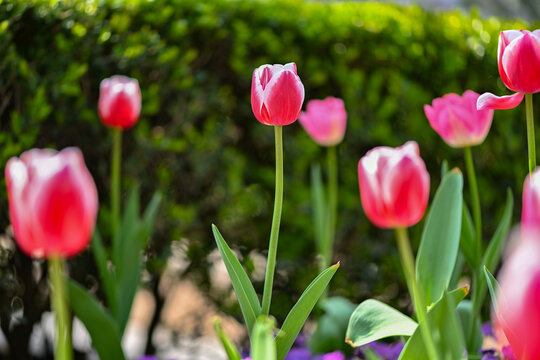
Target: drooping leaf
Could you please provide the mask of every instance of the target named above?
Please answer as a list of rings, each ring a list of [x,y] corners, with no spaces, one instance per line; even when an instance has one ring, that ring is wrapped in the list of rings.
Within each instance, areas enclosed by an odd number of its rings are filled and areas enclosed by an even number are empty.
[[[105,360],[124,360],[124,355],[121,346],[121,336],[114,320],[98,302],[96,299],[86,292],[86,290],[74,281],[68,280],[68,287],[69,301],[74,313],[82,322],[88,331],[92,340],[92,344],[98,353],[100,359]]]
[[[298,301],[291,310],[287,316],[276,338],[277,360],[283,360],[290,349],[308,317],[319,298],[324,292],[328,284],[339,267],[338,263],[321,272],[311,283],[302,294]]]
[[[463,201],[462,221],[461,236],[460,247],[463,254],[464,255],[468,265],[472,268],[476,268],[481,260],[481,254],[478,253],[479,246],[477,244],[477,239],[474,226],[471,215],[466,204]]]
[[[276,344],[273,337],[273,330],[275,326],[273,321],[264,316],[261,316],[256,320],[251,338],[252,340],[251,351],[250,355],[252,360],[276,360]]]
[[[427,316],[432,328],[432,333],[436,342],[436,346],[442,359],[448,359],[457,360],[464,359],[464,355],[465,347],[459,322],[456,311],[456,305],[467,295],[467,290],[463,288],[459,288],[448,293],[446,291],[441,298],[428,312]],[[398,360],[430,360],[425,349],[420,328],[419,326],[407,342]]]
[[[346,342],[354,347],[361,346],[380,339],[393,336],[411,336],[416,329],[417,323],[407,316],[395,309],[377,300],[370,299],[361,303],[355,310],[351,316],[347,330],[346,337]]]
[[[228,337],[224,331],[222,327],[220,318],[217,317],[213,319],[213,326],[216,333],[226,353],[229,360],[241,360],[241,356],[236,347],[233,343]]]
[[[497,294],[501,293],[500,292],[500,286],[498,282],[495,278],[485,266],[484,267],[484,272],[486,280],[490,294],[493,308],[496,309],[498,308],[497,298]]]
[[[416,275],[424,294],[425,304],[428,306],[438,300],[447,288],[454,268],[458,251],[461,231],[462,209],[462,193],[463,181],[461,172],[453,169],[443,180],[436,193],[424,227],[416,264]]]
[[[107,299],[108,305],[114,317],[117,317],[117,294],[115,284],[115,278],[113,272],[112,274],[107,265],[107,259],[101,237],[101,235],[96,227],[91,242],[91,247],[97,266],[99,273],[99,275],[104,287],[104,291]]]
[[[240,306],[249,334],[253,332],[253,327],[257,318],[261,313],[261,306],[252,284],[242,266],[223,238],[216,226],[212,225],[213,234],[220,253],[224,262],[233,286],[239,302]]]

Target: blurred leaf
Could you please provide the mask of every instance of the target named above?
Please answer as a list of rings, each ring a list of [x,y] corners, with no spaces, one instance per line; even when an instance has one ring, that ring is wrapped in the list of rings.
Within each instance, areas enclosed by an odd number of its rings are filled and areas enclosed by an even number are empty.
[[[261,306],[256,293],[250,280],[240,263],[223,238],[215,225],[212,225],[213,234],[219,250],[228,272],[230,278],[236,293],[249,334],[252,333],[254,324],[257,318],[261,313]]]
[[[349,321],[349,319],[357,306],[348,300],[342,297],[331,297],[323,300],[319,304],[324,311],[324,315],[320,317],[317,323],[317,327],[309,343],[309,347],[313,353],[328,353],[336,350],[340,350],[345,353],[349,352],[353,349],[344,342]]]
[[[358,347],[383,338],[394,336],[411,336],[417,328],[417,323],[407,316],[395,309],[377,300],[370,299],[361,303],[355,310],[350,318],[345,341],[353,347]]]
[[[513,195],[509,188],[507,191],[507,199],[503,215],[484,255],[483,264],[489,269],[495,269],[499,262],[504,244],[510,228],[512,218],[513,202]]]
[[[108,304],[114,317],[116,317],[118,309],[117,296],[117,290],[115,286],[115,280],[114,276],[108,268],[107,264],[107,260],[100,233],[97,227],[94,231],[91,243],[92,250],[100,276],[101,282],[103,283],[105,294],[107,298]]]
[[[469,339],[471,330],[469,324],[472,324],[471,318],[473,315],[473,311],[472,302],[469,300],[462,300],[457,307],[457,311],[460,321],[462,332],[464,339]],[[473,349],[480,349],[482,345],[483,340],[481,323],[479,317],[475,318],[476,323],[474,340]]]
[[[490,273],[488,269],[484,265],[484,272],[486,279],[492,302],[492,305],[494,309],[498,308],[497,298],[497,294],[501,293],[500,292],[500,286],[494,276]]]
[[[481,259],[481,254],[478,253],[477,239],[475,234],[475,230],[471,215],[465,202],[463,202],[462,217],[461,240],[460,244],[462,252],[466,259],[469,266],[473,268],[473,269],[477,267]]]
[[[73,281],[68,280],[68,289],[70,304],[76,316],[82,321],[89,333],[92,340],[92,344],[98,353],[100,359],[105,360],[124,360],[124,355],[121,346],[121,338],[113,318],[105,310],[82,286]]]
[[[251,357],[252,360],[276,360],[276,344],[273,337],[273,332],[275,325],[273,321],[264,316],[260,316],[256,321],[254,327],[252,336]]]
[[[321,170],[319,164],[314,164],[311,168],[311,195],[312,211],[315,237],[318,254],[324,258],[327,253],[327,244],[325,244],[325,236],[328,224],[327,208],[325,199],[324,188],[322,180]]]
[[[425,302],[427,306],[438,301],[442,294],[447,289],[455,264],[459,246],[462,212],[462,191],[463,181],[461,171],[453,171],[444,178],[436,193],[425,224],[416,263],[416,275],[419,281],[421,288],[424,292]]]
[[[213,326],[216,333],[220,341],[223,346],[229,360],[241,360],[240,355],[236,347],[223,330],[220,319],[217,316],[213,321]]]
[[[312,310],[319,298],[324,292],[328,284],[339,267],[338,263],[321,272],[311,283],[306,289],[289,313],[276,337],[277,359],[283,360],[290,349]]]

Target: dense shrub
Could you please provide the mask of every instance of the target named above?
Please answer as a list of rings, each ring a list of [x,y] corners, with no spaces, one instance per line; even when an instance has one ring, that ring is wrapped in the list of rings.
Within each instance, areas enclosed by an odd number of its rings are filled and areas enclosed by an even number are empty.
[[[154,276],[162,269],[172,241],[187,239],[190,264],[186,273],[207,290],[209,279],[207,254],[215,248],[209,224],[216,223],[229,243],[245,256],[252,247],[263,252],[267,245],[273,201],[274,172],[273,130],[255,121],[250,108],[251,71],[260,64],[295,61],[306,90],[306,100],[331,95],[343,98],[349,115],[348,130],[340,149],[340,212],[335,259],[343,263],[330,291],[358,302],[370,293],[405,308],[407,298],[395,283],[402,283],[392,233],[375,229],[364,216],[359,201],[356,167],[358,159],[371,147],[382,144],[396,146],[410,139],[418,141],[436,188],[442,159],[463,168],[461,152],[447,147],[426,122],[422,105],[448,92],[462,93],[465,89],[506,93],[496,67],[497,40],[500,29],[529,27],[523,23],[480,18],[477,13],[429,13],[419,8],[371,3],[276,1],[177,0],[164,2],[135,0],[122,2],[34,1],[5,1],[0,4],[0,163],[30,147],[81,147],[97,183],[102,206],[108,208],[109,134],[97,118],[96,106],[100,80],[118,72],[139,79],[143,94],[142,121],[125,136],[124,186],[140,183],[146,200],[156,187],[166,195],[156,233],[148,250],[148,268]],[[284,290],[299,294],[316,270],[310,210],[309,169],[314,162],[324,162],[324,151],[312,142],[297,123],[285,128],[285,202],[273,314],[283,314],[292,301]],[[491,233],[502,206],[506,187],[519,194],[527,169],[524,115],[520,109],[497,113],[488,140],[475,150],[478,172],[490,175],[479,179],[487,234]],[[48,300],[37,301],[44,282],[36,283],[29,260],[20,254],[2,251],[0,280],[2,328],[6,331],[10,312],[25,305],[29,325],[36,320]],[[71,261],[72,273],[87,285],[93,282],[85,274],[93,268],[90,252]],[[0,227],[8,227],[6,194],[0,191]],[[245,258],[246,267],[253,268],[249,259]]]

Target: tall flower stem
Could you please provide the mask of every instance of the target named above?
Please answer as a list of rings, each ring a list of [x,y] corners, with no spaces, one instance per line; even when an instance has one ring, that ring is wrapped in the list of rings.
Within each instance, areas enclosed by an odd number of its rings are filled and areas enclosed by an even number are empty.
[[[338,187],[338,178],[337,155],[336,147],[331,145],[327,150],[328,189],[328,221],[325,245],[325,250],[323,255],[324,259],[324,265],[322,270],[326,269],[330,264],[333,251],[333,247],[335,240],[335,236],[337,217]]]
[[[281,218],[283,198],[283,151],[282,130],[282,126],[274,126],[275,132],[276,172],[275,197],[274,208],[269,246],[267,265],[265,276],[264,289],[262,303],[262,315],[268,315],[270,307],[276,260],[280,224]]]
[[[529,167],[529,174],[532,174],[536,166],[536,160],[535,137],[534,129],[533,108],[533,95],[528,92],[525,96],[526,111],[527,133],[528,145]]]
[[[429,359],[434,360],[440,360],[433,338],[427,316],[427,312],[419,285],[416,280],[415,271],[415,262],[410,243],[407,229],[400,227],[396,229],[396,235],[399,252],[409,291],[412,297],[420,328],[423,340]]]
[[[122,129],[116,127],[113,131],[113,146],[112,150],[111,173],[111,203],[112,225],[113,230],[112,235],[115,236],[119,228],[120,218],[120,179],[121,165],[122,143]]]
[[[64,260],[60,257],[56,256],[49,259],[49,275],[51,290],[51,302],[53,311],[55,315],[56,331],[55,360],[70,360],[73,358],[71,342],[71,321],[67,304],[66,288],[64,274]]]

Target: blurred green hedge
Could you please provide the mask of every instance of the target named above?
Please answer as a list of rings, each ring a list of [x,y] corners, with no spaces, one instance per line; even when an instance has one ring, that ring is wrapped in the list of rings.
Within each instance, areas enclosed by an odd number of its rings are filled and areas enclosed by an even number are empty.
[[[340,170],[339,219],[335,260],[343,263],[330,291],[358,302],[368,296],[380,296],[398,306],[406,306],[399,266],[392,232],[375,229],[366,219],[358,199],[357,160],[371,147],[382,144],[394,146],[416,139],[430,171],[433,190],[438,185],[441,160],[448,159],[451,166],[463,167],[462,152],[447,147],[428,124],[423,112],[423,105],[448,92],[462,93],[465,89],[509,94],[500,80],[495,59],[499,30],[529,27],[524,22],[481,18],[478,13],[429,13],[420,8],[371,3],[200,0],[132,1],[6,1],[0,2],[0,164],[32,147],[80,146],[97,183],[102,207],[108,206],[110,132],[99,123],[96,108],[100,79],[119,73],[138,78],[144,96],[141,122],[124,136],[124,186],[139,182],[146,200],[155,188],[167,195],[148,254],[147,267],[152,275],[159,274],[170,251],[169,242],[187,238],[190,263],[187,273],[205,289],[209,290],[208,253],[216,249],[209,225],[215,222],[230,245],[246,256],[252,248],[265,251],[269,235],[274,189],[274,130],[257,122],[250,109],[251,71],[260,64],[295,62],[306,91],[306,100],[333,95],[344,99],[348,113],[348,130],[339,151]],[[325,154],[296,123],[284,129],[285,165],[285,196],[273,312],[280,318],[314,275],[316,268],[310,210],[309,170],[312,163],[325,161]],[[488,140],[474,150],[488,235],[492,231],[503,204],[506,187],[511,187],[518,200],[527,169],[524,114],[519,109],[497,112]],[[29,261],[20,254],[2,254],[0,287],[3,319],[13,308],[13,296],[25,298],[29,290],[17,269]],[[93,281],[84,275],[93,268],[90,252],[71,261],[73,274],[88,284]],[[5,229],[9,224],[5,191],[1,191],[0,224]],[[245,257],[246,266],[251,269],[251,260]]]

